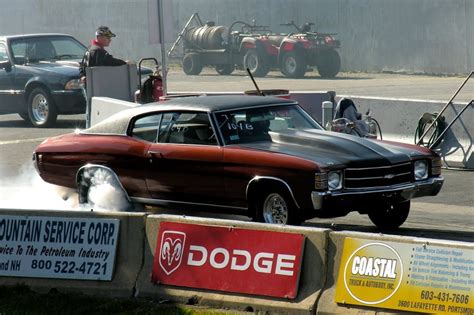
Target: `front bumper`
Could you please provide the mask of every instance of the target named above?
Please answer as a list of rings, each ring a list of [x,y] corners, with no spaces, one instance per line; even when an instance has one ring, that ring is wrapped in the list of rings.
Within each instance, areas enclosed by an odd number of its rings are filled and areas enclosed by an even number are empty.
[[[444,182],[444,178],[441,176],[435,177],[413,183],[393,186],[380,188],[375,188],[345,191],[327,191],[321,192],[313,191],[311,195],[312,202],[314,210],[320,210],[327,207],[351,205],[357,207],[357,204],[361,202],[367,204],[368,202],[367,198],[373,198],[381,200],[388,199],[396,199],[400,201],[412,200],[410,199],[426,196],[434,196],[438,194]]]
[[[51,95],[53,99],[60,114],[80,114],[85,113],[86,109],[86,102],[83,95],[81,90],[80,89],[76,90],[57,90],[51,91]]]

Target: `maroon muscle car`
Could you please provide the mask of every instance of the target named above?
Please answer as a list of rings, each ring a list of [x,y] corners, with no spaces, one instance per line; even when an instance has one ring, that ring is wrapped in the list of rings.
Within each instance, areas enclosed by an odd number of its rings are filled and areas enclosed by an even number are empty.
[[[121,192],[130,205],[139,204],[166,206],[184,209],[200,209],[243,214],[262,222],[284,224],[297,224],[309,218],[343,216],[352,211],[368,214],[373,223],[380,228],[395,228],[403,224],[408,215],[412,198],[437,195],[444,181],[441,175],[441,160],[435,153],[423,147],[368,139],[323,130],[295,101],[270,97],[246,96],[201,96],[139,106],[119,113],[83,131],[48,139],[36,148],[33,159],[40,175],[46,182],[77,189],[80,203],[92,203],[90,192],[94,185],[106,183],[119,187]]]

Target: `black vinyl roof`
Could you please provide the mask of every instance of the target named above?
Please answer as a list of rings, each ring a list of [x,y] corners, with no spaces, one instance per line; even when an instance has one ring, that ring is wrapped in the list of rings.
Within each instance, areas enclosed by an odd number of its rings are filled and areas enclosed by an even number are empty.
[[[292,100],[291,100],[268,96],[263,97],[261,96],[237,95],[221,95],[217,96],[186,97],[173,99],[165,102],[148,104],[143,106],[158,106],[162,108],[170,107],[170,109],[176,108],[182,110],[187,108],[195,110],[210,112],[256,106],[265,105],[292,104],[298,103]]]
[[[151,103],[134,107],[120,112],[95,125],[90,128],[83,131],[83,133],[120,134],[125,134],[130,120],[134,117],[145,114],[158,111],[189,111],[212,112],[271,105],[298,104],[297,101],[268,96],[228,95],[220,95],[218,96],[203,96],[178,98],[162,102]]]

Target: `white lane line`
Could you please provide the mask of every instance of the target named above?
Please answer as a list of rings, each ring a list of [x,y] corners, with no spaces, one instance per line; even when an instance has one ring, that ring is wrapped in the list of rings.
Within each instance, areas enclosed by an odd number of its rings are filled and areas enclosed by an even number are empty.
[[[20,143],[33,142],[42,141],[46,139],[47,139],[47,137],[43,137],[41,138],[25,139],[19,140],[1,141],[0,140],[0,145],[18,144]]]

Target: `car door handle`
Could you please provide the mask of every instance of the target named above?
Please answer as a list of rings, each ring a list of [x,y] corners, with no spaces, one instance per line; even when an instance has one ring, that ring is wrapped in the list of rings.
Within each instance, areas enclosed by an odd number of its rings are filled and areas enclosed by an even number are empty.
[[[161,152],[157,151],[150,150],[147,152],[150,157],[155,157],[160,156],[158,157],[163,158],[163,154]]]

